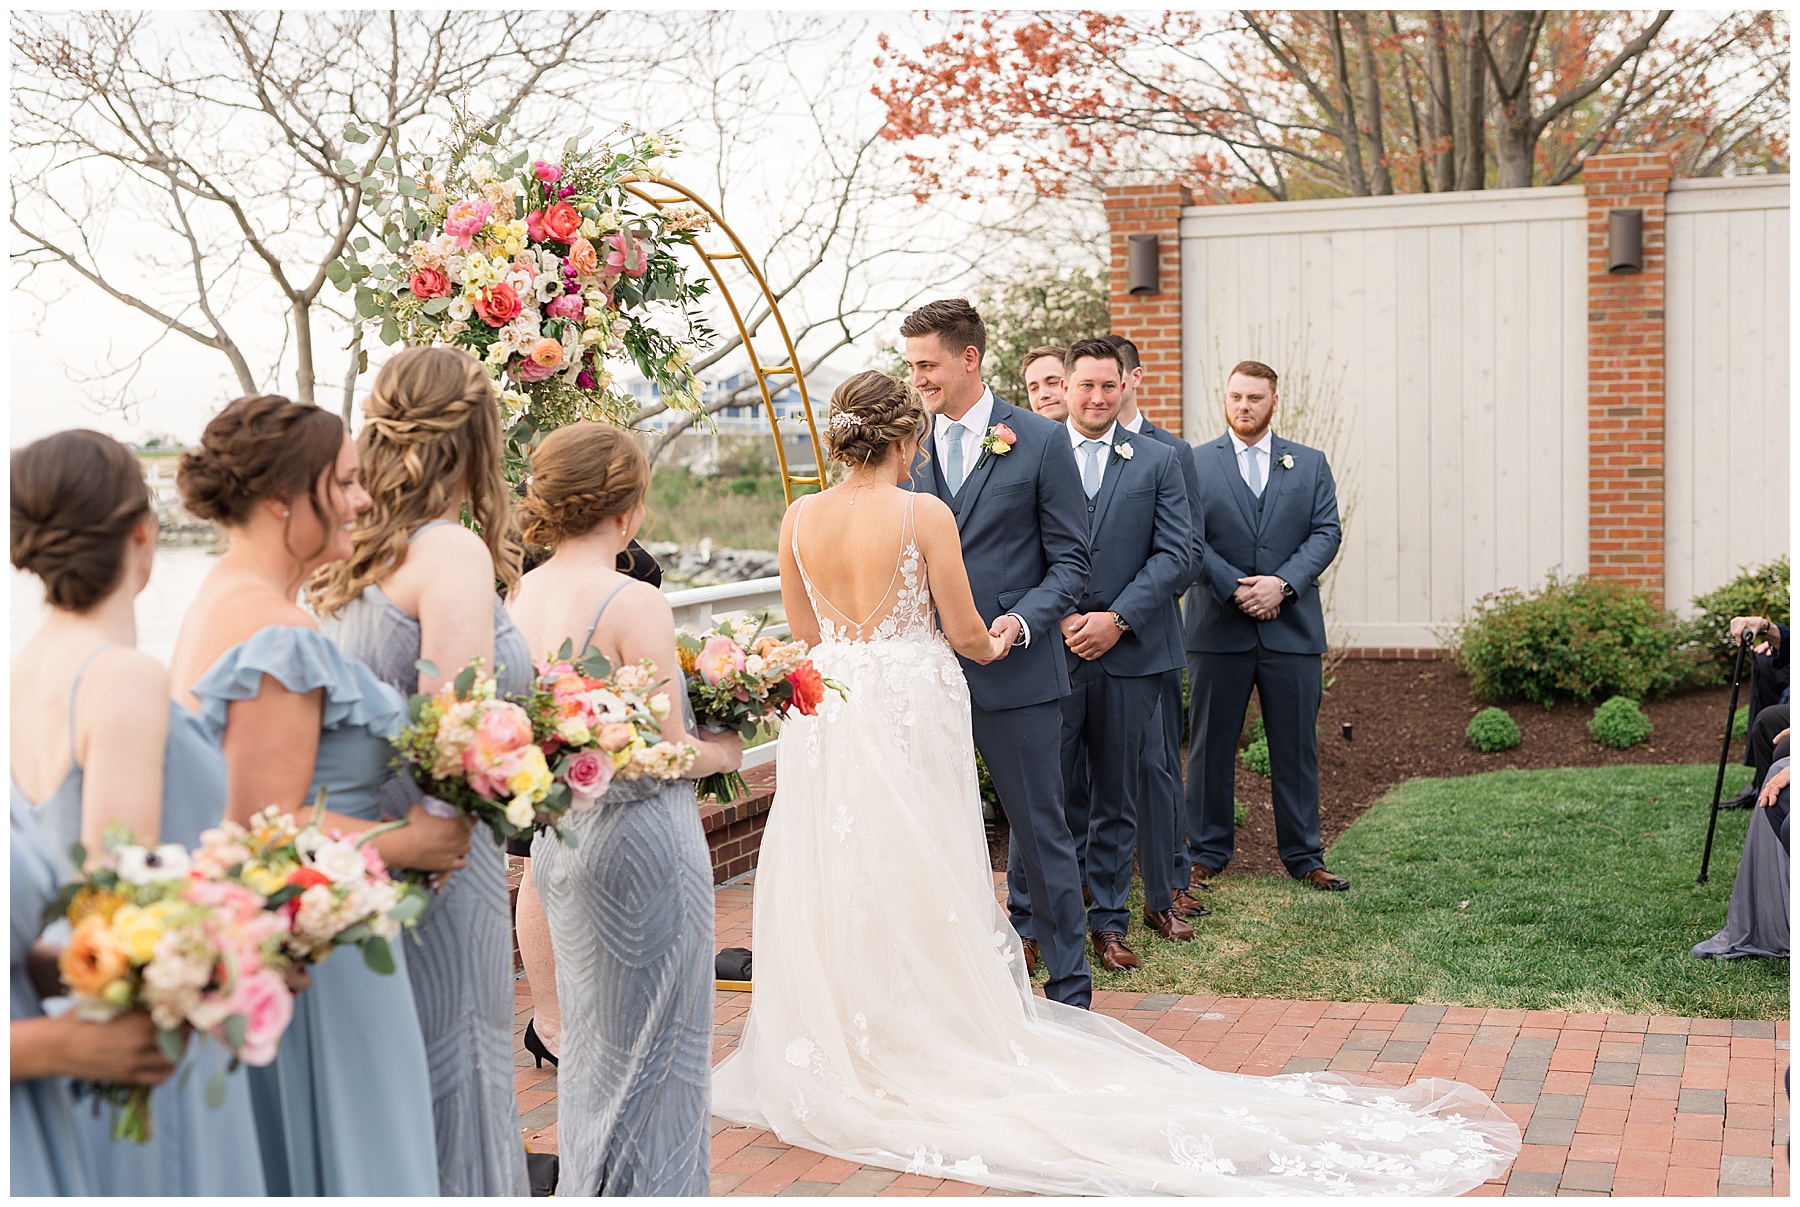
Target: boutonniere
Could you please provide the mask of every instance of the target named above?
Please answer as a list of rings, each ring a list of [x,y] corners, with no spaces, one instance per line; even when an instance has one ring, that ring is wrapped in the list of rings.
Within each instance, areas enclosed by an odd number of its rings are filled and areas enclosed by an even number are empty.
[[[1128,440],[1121,439],[1113,445],[1113,451],[1124,461],[1130,461],[1135,454],[1132,444]]]
[[[1285,469],[1292,469],[1294,465],[1294,460],[1290,454],[1284,454],[1277,459],[1278,465]]]
[[[978,445],[984,452],[974,468],[979,469],[990,456],[1002,456],[1009,452],[1016,440],[1016,436],[1006,424],[1002,423],[991,426]]]

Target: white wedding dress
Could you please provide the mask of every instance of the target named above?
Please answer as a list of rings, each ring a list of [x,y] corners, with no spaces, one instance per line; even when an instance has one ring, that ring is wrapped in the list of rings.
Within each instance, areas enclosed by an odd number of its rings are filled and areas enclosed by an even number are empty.
[[[913,539],[908,505],[904,549],[885,613],[856,626],[835,609],[800,569],[823,638],[812,654],[820,673],[845,685],[844,699],[829,692],[818,716],[787,721],[778,759],[778,790],[761,848],[754,900],[754,994],[739,1048],[714,1070],[713,1112],[724,1119],[768,1128],[788,1144],[870,1165],[1003,1188],[1057,1194],[1371,1194],[1452,1195],[1504,1171],[1519,1151],[1520,1131],[1484,1094],[1458,1082],[1428,1078],[1401,1089],[1317,1072],[1264,1077],[1210,1071],[1111,1018],[1036,997],[1030,987],[1019,941],[996,901],[980,814],[966,683],[960,665],[935,625],[925,566]]]

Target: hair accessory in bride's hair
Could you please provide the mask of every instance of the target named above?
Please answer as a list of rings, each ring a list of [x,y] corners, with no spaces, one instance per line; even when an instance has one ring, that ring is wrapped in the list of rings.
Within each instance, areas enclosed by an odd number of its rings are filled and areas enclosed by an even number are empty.
[[[839,431],[862,426],[864,422],[862,416],[849,412],[839,410],[832,415],[828,426],[830,430]]]

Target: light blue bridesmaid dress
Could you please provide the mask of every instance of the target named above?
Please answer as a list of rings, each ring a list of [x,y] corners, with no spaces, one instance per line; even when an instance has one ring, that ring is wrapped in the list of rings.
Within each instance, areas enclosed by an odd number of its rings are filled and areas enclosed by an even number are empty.
[[[297,998],[294,1018],[272,1065],[251,1071],[251,1093],[270,1195],[284,1196],[431,1195],[439,1194],[426,1057],[407,971],[408,936],[392,946],[397,971],[387,975],[373,973],[355,949],[340,950],[312,971],[312,985]],[[394,691],[316,630],[302,626],[271,626],[225,651],[192,690],[201,703],[200,719],[215,739],[223,735],[229,703],[259,697],[265,674],[296,695],[323,689],[322,724],[308,806],[320,788],[326,789],[328,810],[370,820],[379,816],[378,790],[388,775],[393,750],[386,739],[406,722],[404,703]]]
[[[512,926],[504,851],[484,826],[475,828],[467,862],[433,898],[417,928],[418,946],[409,951],[409,973],[429,1061],[441,1193],[456,1196],[529,1196],[529,1187],[516,1093],[512,1035],[515,1010]],[[416,691],[422,636],[419,620],[394,604],[378,586],[372,585],[321,625],[344,653],[367,664],[382,680],[408,697]],[[527,644],[497,597],[493,600],[497,691],[504,697],[528,691],[534,669]],[[383,788],[384,812],[401,817],[423,796],[409,777],[397,771]],[[443,521],[433,521],[411,534],[417,535]],[[443,667],[446,676],[461,668]]]
[[[206,1105],[206,1084],[229,1066],[229,1055],[217,1041],[191,1035],[175,1075],[151,1092],[152,1138],[145,1144],[111,1138],[112,1109],[94,1110],[92,1103],[79,1103],[74,1125],[92,1170],[92,1193],[104,1195],[262,1195],[266,1189],[246,1069],[227,1074],[225,1099],[217,1109]],[[193,849],[202,831],[220,823],[226,804],[226,766],[219,746],[188,711],[170,701],[164,763],[160,841]],[[56,790],[30,809],[64,877],[74,875],[67,851],[81,836],[84,772],[76,762]],[[70,690],[70,749],[74,750],[73,700],[88,666],[82,665]]]
[[[10,1187],[12,1196],[86,1196],[95,1191],[76,1133],[69,1081],[65,1078],[54,1077],[12,1082],[10,1094]],[[16,1022],[45,1014],[27,968],[27,954],[43,928],[42,911],[57,894],[62,881],[60,863],[38,829],[29,803],[14,786],[10,793],[11,1019]]]

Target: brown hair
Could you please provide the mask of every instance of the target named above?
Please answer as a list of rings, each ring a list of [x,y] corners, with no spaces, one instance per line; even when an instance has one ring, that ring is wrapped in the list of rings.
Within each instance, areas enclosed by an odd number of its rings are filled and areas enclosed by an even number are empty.
[[[311,404],[296,403],[280,395],[251,395],[232,401],[206,425],[199,448],[181,455],[176,486],[189,512],[229,527],[246,521],[257,502],[307,496],[322,526],[328,530],[337,517],[320,490],[324,477],[336,464],[345,431],[338,415]],[[303,557],[303,561],[321,552],[331,540],[327,530],[319,547]]]
[[[1110,360],[1119,366],[1122,377],[1126,372],[1123,353],[1106,337],[1083,338],[1074,342],[1065,353],[1063,362],[1065,373],[1072,373],[1076,363],[1083,358],[1106,360]]]
[[[1046,345],[1032,348],[1026,352],[1020,364],[1021,376],[1036,360],[1048,357],[1056,359],[1060,365],[1068,349],[1060,346]]]
[[[314,608],[329,616],[405,563],[411,534],[446,510],[458,489],[467,486],[469,509],[490,552],[496,578],[509,589],[519,580],[521,549],[509,526],[499,401],[481,362],[461,349],[431,346],[406,348],[383,365],[363,406],[366,422],[357,439],[361,482],[373,501],[353,532],[353,551],[348,559],[323,568],[307,589]]]
[[[50,606],[79,613],[94,606],[117,586],[123,571],[125,543],[134,527],[151,513],[150,497],[137,458],[119,442],[92,430],[68,430],[48,436],[11,453],[11,564],[42,579]]]
[[[825,436],[826,451],[833,459],[849,466],[862,466],[883,458],[894,441],[907,439],[923,431],[927,418],[921,397],[911,386],[872,369],[848,377],[833,393],[830,405],[831,418]]]
[[[985,355],[987,339],[985,325],[978,311],[963,297],[931,302],[915,310],[902,321],[899,331],[903,337],[915,337],[935,333],[950,353],[957,355],[972,345],[981,357]]]
[[[1270,391],[1272,395],[1278,392],[1278,378],[1275,370],[1263,363],[1253,360],[1244,360],[1235,365],[1227,375],[1227,381],[1231,376],[1240,375],[1266,380],[1270,383]]]
[[[588,534],[606,519],[627,514],[644,496],[650,480],[650,465],[641,447],[629,433],[605,423],[584,421],[557,429],[546,435],[532,455],[527,491],[518,508],[524,538],[532,544],[553,547],[566,539]]]
[[[1141,367],[1141,358],[1139,350],[1135,343],[1128,338],[1115,333],[1109,333],[1101,338],[1115,347],[1120,354],[1123,373],[1129,373]]]

